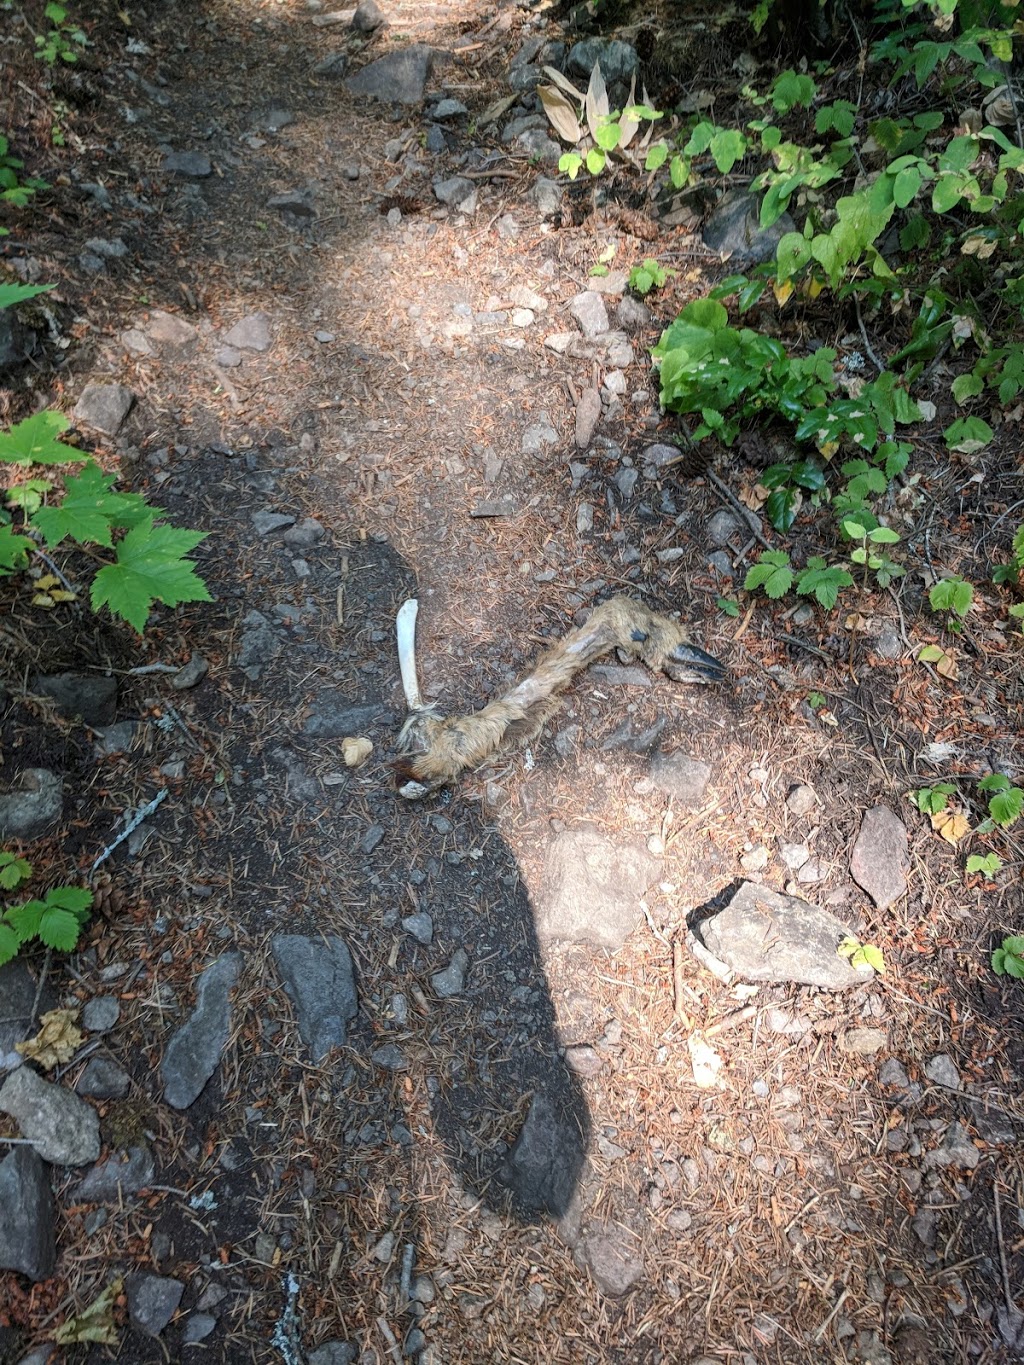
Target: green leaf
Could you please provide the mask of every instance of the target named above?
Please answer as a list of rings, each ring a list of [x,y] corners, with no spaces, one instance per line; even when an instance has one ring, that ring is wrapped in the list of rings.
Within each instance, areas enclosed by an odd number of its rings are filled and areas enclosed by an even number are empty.
[[[86,455],[56,440],[57,435],[68,428],[69,423],[62,414],[53,410],[44,410],[24,420],[0,435],[0,461],[23,465],[32,464],[60,464],[81,462],[87,459]]]
[[[849,137],[853,129],[857,110],[855,105],[846,100],[838,100],[819,109],[815,117],[815,131],[821,135],[833,130],[842,138]]]
[[[717,132],[710,143],[710,150],[716,166],[721,174],[728,174],[737,162],[745,155],[748,146],[746,137],[737,129],[722,129]]]
[[[562,153],[558,163],[558,168],[560,172],[568,175],[571,180],[575,180],[583,163],[582,157],[578,154],[574,152]]]
[[[979,789],[988,792],[992,791],[999,792],[1006,792],[1011,786],[1010,780],[1003,773],[991,773],[979,781]]]
[[[0,282],[0,309],[4,309],[56,288],[56,284],[38,285],[29,285]]]
[[[35,548],[34,543],[30,538],[13,532],[9,526],[0,525],[0,576],[23,569],[27,562],[27,556]]]
[[[731,617],[738,617],[740,609],[738,603],[733,600],[722,597],[718,597],[716,604],[719,609],[725,614]]]
[[[875,944],[863,944],[851,958],[851,964],[855,967],[865,964],[871,968],[880,975],[884,975],[885,970],[883,953]]]
[[[1002,861],[993,851],[985,855],[971,855],[967,858],[966,867],[967,875],[980,872],[989,877],[994,876],[1002,866]]]
[[[106,604],[113,614],[122,617],[141,634],[154,600],[172,607],[182,602],[212,600],[204,583],[184,556],[205,538],[204,533],[163,525],[154,526],[152,514],[137,524],[117,546],[117,564],[104,566],[97,574],[92,586],[91,600],[94,611]]]
[[[799,495],[795,488],[786,487],[777,489],[771,493],[765,504],[765,510],[773,527],[778,530],[785,532],[789,531],[795,522],[799,506]]]
[[[805,595],[813,595],[826,610],[834,609],[840,589],[853,585],[853,579],[849,572],[837,566],[828,566],[823,558],[816,556],[809,559],[806,569],[802,571],[797,581],[797,593]]]
[[[0,852],[0,888],[7,890],[12,890],[30,877],[32,872],[32,867],[26,860],[8,851]]]
[[[917,195],[922,183],[922,177],[919,170],[915,165],[901,171],[896,175],[893,186],[893,199],[898,208],[903,209],[907,207]]]
[[[933,610],[951,612],[961,619],[966,616],[972,602],[973,592],[971,585],[961,578],[951,577],[939,581],[930,589],[929,600]]]
[[[1005,828],[1014,823],[1019,817],[1024,809],[1024,792],[1020,788],[1012,787],[1007,791],[993,796],[989,802],[989,812],[992,819],[1000,826]]]
[[[617,148],[621,139],[621,127],[619,123],[614,121],[609,121],[598,126],[595,135],[595,139],[599,147],[608,153]]]
[[[952,394],[957,404],[962,405],[971,398],[983,392],[984,382],[976,372],[968,372],[957,377],[952,384]]]
[[[21,946],[21,942],[9,924],[0,920],[0,966],[4,965],[17,956]]]
[[[81,929],[79,919],[67,910],[52,907],[45,910],[41,916],[38,931],[38,937],[46,946],[61,951],[72,951],[77,944]]]
[[[596,176],[602,172],[606,163],[606,155],[604,151],[596,147],[591,149],[587,152],[585,161],[587,168],[591,175]]]
[[[96,544],[108,547],[112,545],[112,528],[125,528],[138,524],[147,516],[158,514],[160,509],[147,507],[145,499],[136,494],[110,492],[116,476],[103,472],[95,462],[88,461],[79,475],[65,479],[65,495],[57,506],[39,510],[32,522],[41,531],[48,546],[52,547],[68,536],[80,544]]]
[[[33,899],[20,906],[10,907],[6,912],[4,917],[10,925],[18,939],[19,943],[26,943],[37,935],[40,921],[46,907],[43,902],[37,899]]]
[[[992,439],[994,434],[990,425],[978,417],[972,416],[957,419],[943,433],[949,449],[968,454],[973,453],[987,445]]]
[[[776,251],[779,281],[783,282],[793,276],[807,264],[812,258],[811,244],[804,238],[803,233],[794,232],[785,233],[779,241]]]
[[[656,171],[664,164],[668,157],[668,147],[664,140],[651,145],[648,150],[645,162],[645,171]]]
[[[743,586],[750,592],[761,586],[769,598],[774,599],[782,598],[792,585],[794,576],[789,564],[789,555],[783,551],[766,551],[761,554],[758,562],[749,570]]]

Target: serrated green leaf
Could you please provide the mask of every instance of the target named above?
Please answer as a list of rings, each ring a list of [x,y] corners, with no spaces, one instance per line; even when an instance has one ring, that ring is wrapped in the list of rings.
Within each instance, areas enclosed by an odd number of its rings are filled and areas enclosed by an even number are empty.
[[[7,308],[56,288],[56,284],[36,285],[15,284],[3,281],[0,285],[0,309]]]
[[[95,462],[88,461],[78,476],[69,476],[65,481],[65,495],[55,507],[39,509],[32,522],[41,531],[48,546],[53,547],[67,536],[81,544],[96,544],[107,547],[112,545],[112,529],[129,527],[138,524],[148,516],[158,515],[161,509],[148,507],[144,498],[136,494],[110,492],[116,476],[103,472]]]
[[[751,567],[745,579],[744,586],[747,590],[753,590],[761,586],[769,598],[774,599],[782,598],[792,585],[795,574],[789,566],[788,555],[780,551],[767,551],[762,553],[759,562]]]
[[[21,943],[11,926],[0,920],[0,967],[16,957],[21,947]]]
[[[826,610],[834,609],[840,589],[853,585],[853,578],[847,571],[838,566],[827,566],[824,560],[819,557],[813,557],[797,580],[797,593],[804,595],[813,595]]]
[[[39,940],[48,947],[61,951],[72,951],[77,944],[82,926],[77,916],[65,909],[50,907],[45,910],[41,916],[38,931]]]
[[[20,906],[10,907],[5,913],[4,918],[10,924],[20,943],[25,943],[37,935],[41,917],[45,909],[44,903],[36,898]]]
[[[30,877],[32,872],[32,867],[25,859],[10,852],[0,852],[0,888],[7,890],[12,890]]]
[[[69,886],[60,886],[47,892],[45,900],[47,908],[57,908],[66,910],[73,914],[80,920],[87,919],[93,903],[93,893],[86,888]]]
[[[1019,817],[1024,809],[1024,791],[1018,788],[1013,787],[1008,791],[994,795],[989,802],[989,812],[992,819],[1000,826],[1005,828],[1013,824]]]
[[[23,465],[32,464],[58,464],[83,462],[88,456],[58,441],[56,437],[69,427],[68,420],[59,412],[52,410],[44,410],[24,420],[0,435],[0,461]]]
[[[991,773],[979,781],[979,789],[988,792],[992,791],[999,792],[1008,790],[1011,785],[1010,781],[1003,773]]]
[[[0,575],[18,571],[25,567],[28,555],[35,546],[30,538],[13,532],[9,526],[0,525]]]
[[[983,381],[975,372],[968,372],[957,377],[952,384],[951,389],[954,398],[957,403],[962,405],[971,398],[977,396],[983,391],[984,385]]]
[[[1002,865],[1002,861],[994,852],[986,855],[971,855],[967,858],[966,867],[966,872],[970,874],[981,872],[990,877],[995,875]]]
[[[972,416],[958,419],[945,429],[943,434],[949,449],[968,454],[973,453],[987,445],[993,439],[993,431],[990,425],[979,417]]]
[[[173,607],[183,602],[212,600],[205,584],[185,556],[206,537],[204,533],[154,523],[150,514],[129,532],[117,547],[117,564],[104,566],[97,574],[92,585],[91,601],[94,611],[106,604],[113,614],[122,617],[141,634],[154,600]]]
[[[739,616],[739,604],[733,600],[722,597],[718,597],[716,605],[726,616],[735,617]]]

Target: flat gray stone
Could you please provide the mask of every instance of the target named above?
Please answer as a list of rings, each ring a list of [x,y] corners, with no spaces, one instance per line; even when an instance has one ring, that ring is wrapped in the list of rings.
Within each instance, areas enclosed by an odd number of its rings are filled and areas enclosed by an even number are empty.
[[[403,918],[401,922],[403,929],[424,946],[429,946],[433,938],[433,922],[430,915],[424,912],[418,912],[410,916]]]
[[[329,54],[314,65],[313,74],[317,76],[339,79],[345,76],[349,65],[349,58],[347,52],[340,50]]]
[[[521,440],[520,447],[523,454],[532,455],[540,455],[559,441],[558,431],[554,427],[547,412],[541,412],[537,421],[528,426],[523,433]]]
[[[840,1045],[843,1051],[862,1056],[872,1056],[888,1047],[888,1035],[885,1029],[866,1027],[861,1027],[848,1030],[843,1034]]]
[[[121,1067],[111,1060],[101,1057],[91,1057],[88,1062],[76,1086],[76,1092],[82,1096],[99,1099],[122,1098],[127,1094],[130,1087],[130,1077]]]
[[[308,1355],[309,1365],[353,1365],[358,1357],[358,1348],[350,1343],[339,1341],[333,1341],[324,1344]]]
[[[856,969],[836,951],[850,931],[835,916],[805,901],[776,892],[755,883],[743,882],[726,907],[700,926],[699,933],[710,952],[745,980],[792,982],[836,990],[847,989],[871,980],[874,974],[870,968]]]
[[[237,981],[242,965],[242,954],[234,950],[225,954],[204,970],[198,978],[196,1004],[189,1018],[173,1035],[166,1047],[160,1068],[166,1102],[176,1109],[185,1110],[196,1100],[216,1069],[230,1033],[230,993]]]
[[[929,1080],[952,1090],[959,1090],[963,1087],[960,1075],[951,1057],[946,1054],[936,1054],[926,1064],[924,1070]]]
[[[547,217],[559,212],[561,208],[563,197],[563,191],[558,182],[546,176],[538,176],[528,194],[528,198],[535,206],[540,214]]]
[[[646,447],[643,451],[641,457],[645,478],[657,478],[664,467],[678,461],[682,453],[678,447],[661,443],[655,443]]]
[[[241,352],[233,347],[223,346],[216,351],[214,357],[215,363],[223,368],[238,368],[244,360]]]
[[[133,1274],[127,1278],[126,1287],[129,1315],[132,1323],[138,1330],[151,1337],[158,1338],[167,1326],[177,1310],[185,1288],[182,1282],[173,1278],[147,1274]]]
[[[616,321],[619,327],[628,332],[637,332],[650,325],[652,318],[651,310],[641,301],[628,294],[621,299],[616,309]]]
[[[461,176],[454,176],[434,181],[433,188],[435,196],[441,203],[453,208],[463,202],[471,195],[475,187],[473,182]]]
[[[320,542],[325,534],[323,525],[316,518],[306,518],[286,531],[283,538],[286,545],[293,549],[308,550]]]
[[[259,535],[265,537],[292,527],[295,522],[295,517],[289,514],[274,512],[267,509],[261,509],[251,514],[251,520],[254,528]]]
[[[552,1099],[543,1091],[533,1096],[525,1121],[501,1170],[501,1180],[521,1208],[528,1212],[544,1211],[557,1219],[569,1208],[584,1159],[583,1143],[579,1129],[572,1119],[561,1115]]]
[[[592,388],[582,389],[575,411],[575,443],[578,450],[586,450],[590,444],[601,416],[602,407],[599,390]]]
[[[251,610],[243,620],[244,627],[239,646],[239,651],[235,661],[238,667],[253,681],[259,678],[264,668],[275,660],[283,648],[282,638],[271,622],[257,610]]]
[[[377,1065],[386,1070],[394,1072],[404,1071],[408,1065],[406,1057],[402,1049],[395,1044],[389,1042],[374,1050],[371,1054],[371,1060]]]
[[[14,1146],[0,1163],[0,1268],[15,1271],[35,1282],[47,1279],[54,1273],[56,1254],[54,1223],[54,1203],[47,1170],[41,1158],[31,1146]]]
[[[660,864],[639,841],[609,837],[596,829],[585,828],[560,832],[550,843],[545,857],[544,874],[534,900],[538,938],[584,943],[616,951],[642,920],[640,902],[649,886],[661,879]]]
[[[137,727],[134,721],[124,721],[108,726],[94,726],[95,736],[94,751],[98,756],[103,757],[129,752],[133,744]]]
[[[611,1233],[590,1234],[581,1242],[578,1253],[580,1259],[589,1270],[599,1291],[608,1297],[621,1297],[637,1286],[646,1272],[641,1257],[630,1249],[621,1231]]]
[[[817,795],[809,785],[803,784],[798,784],[791,787],[787,795],[786,802],[787,806],[791,812],[799,817],[807,815],[813,810],[818,803]]]
[[[212,174],[212,165],[208,155],[194,151],[169,152],[163,157],[162,166],[163,172],[193,179],[206,179]]]
[[[11,1073],[0,1088],[0,1109],[14,1118],[20,1131],[43,1159],[57,1165],[82,1165],[96,1160],[100,1152],[99,1119],[96,1110],[68,1089],[45,1080],[27,1063]]]
[[[154,1182],[156,1173],[154,1159],[147,1146],[134,1146],[127,1151],[113,1154],[92,1168],[74,1190],[74,1202],[90,1203],[120,1202],[124,1196],[133,1195],[151,1186]]]
[[[273,108],[264,115],[261,121],[261,126],[265,131],[276,133],[296,123],[295,115],[289,110]]]
[[[197,1343],[203,1341],[213,1333],[217,1325],[217,1318],[211,1314],[200,1312],[192,1312],[186,1320],[182,1333],[182,1341],[185,1345]]]
[[[451,98],[444,98],[432,110],[430,115],[433,119],[441,121],[465,115],[469,112],[467,107],[462,101]]]
[[[388,53],[345,80],[345,86],[351,93],[388,102],[414,105],[422,102],[426,83],[430,73],[433,56],[432,48],[424,44],[414,44],[408,47]]]
[[[183,347],[196,339],[198,334],[196,328],[177,315],[158,310],[151,313],[145,327],[145,331],[150,340],[171,347]]]
[[[569,72],[582,76],[589,76],[595,65],[599,63],[606,82],[623,81],[628,83],[638,66],[638,55],[636,49],[622,41],[597,37],[591,37],[573,45],[568,54],[567,65]]]
[[[192,653],[188,663],[171,677],[171,685],[176,690],[187,690],[196,686],[208,673],[209,664],[199,653]]]
[[[851,855],[850,870],[853,878],[871,897],[878,909],[885,909],[906,893],[906,873],[909,866],[909,841],[905,826],[891,810],[882,805],[866,811]]]
[[[81,1019],[83,1027],[89,1032],[98,1033],[107,1032],[115,1026],[120,1016],[120,1004],[115,996],[98,996],[87,1001],[83,1008]]]
[[[271,347],[273,340],[271,319],[265,312],[259,311],[244,317],[225,333],[221,339],[226,346],[236,349],[264,352]]]
[[[678,750],[673,754],[657,753],[652,760],[649,772],[650,779],[660,791],[671,796],[678,805],[693,808],[700,805],[711,776],[710,766]]]
[[[602,295],[592,290],[587,290],[574,297],[568,304],[568,310],[580,327],[585,337],[592,339],[601,336],[609,331],[609,323],[606,306]]]
[[[72,416],[76,424],[93,429],[105,435],[114,436],[120,430],[135,400],[132,391],[122,384],[89,383],[84,389],[73,411]]]
[[[347,945],[337,936],[310,937],[279,934],[271,940],[271,950],[286,991],[294,1006],[299,1033],[315,1063],[321,1062],[331,1049],[345,1044],[347,1035],[346,1025],[357,1014],[358,1002],[353,964]]]
[[[296,189],[273,195],[267,200],[267,207],[283,214],[302,219],[311,219],[316,217],[313,192],[308,189]]]
[[[32,682],[34,690],[54,700],[60,714],[71,719],[80,718],[89,726],[109,726],[115,721],[117,698],[117,682],[115,678],[72,672],[65,672],[57,675],[36,675]]]
[[[774,258],[778,243],[785,234],[795,230],[795,223],[786,212],[769,228],[760,228],[760,196],[743,189],[735,189],[726,194],[705,225],[703,232],[703,242],[708,248],[734,263],[750,265],[761,263]]]
[[[454,954],[448,966],[440,971],[431,975],[430,979],[432,988],[438,997],[444,999],[457,997],[462,993],[470,958],[464,949],[458,948]]]
[[[954,1122],[949,1127],[941,1145],[926,1155],[924,1163],[927,1169],[954,1167],[971,1170],[976,1168],[980,1161],[981,1153],[972,1141],[968,1132],[959,1122]]]
[[[301,727],[302,734],[310,737],[321,738],[342,738],[356,736],[377,722],[385,723],[388,718],[387,709],[380,703],[353,703],[351,699],[337,692],[324,692],[315,700]]]

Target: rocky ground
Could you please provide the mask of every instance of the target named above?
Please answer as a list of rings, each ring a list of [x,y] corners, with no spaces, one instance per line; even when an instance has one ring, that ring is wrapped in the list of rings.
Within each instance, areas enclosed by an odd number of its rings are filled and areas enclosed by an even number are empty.
[[[1019,987],[990,975],[987,952],[1020,916],[1020,849],[997,887],[973,883],[905,798],[947,762],[1019,764],[1020,646],[985,637],[984,667],[945,700],[920,686],[921,589],[876,601],[856,649],[811,607],[726,619],[715,600],[740,582],[768,527],[735,497],[757,477],[744,463],[684,471],[646,357],[664,322],[723,269],[714,249],[749,249],[745,212],[673,228],[633,189],[602,204],[556,177],[558,151],[533,95],[541,62],[628,78],[635,50],[580,43],[543,10],[411,2],[332,15],[314,3],[133,10],[99,7],[74,109],[49,193],[3,242],[7,272],[58,284],[29,363],[9,367],[5,406],[17,417],[42,398],[71,412],[83,441],[176,520],[210,533],[195,555],[215,601],[156,613],[144,639],[72,605],[45,616],[7,579],[0,831],[55,883],[89,881],[99,907],[77,954],[19,957],[0,973],[0,1359],[7,1361],[441,1362],[990,1362],[1018,1358],[1023,1245]],[[404,709],[393,642],[396,607],[418,595],[423,690],[449,711],[479,706],[600,599],[623,590],[676,613],[731,670],[728,688],[689,690],[612,659],[589,670],[538,742],[423,805],[398,800],[389,766]],[[656,313],[626,292],[625,268],[655,251],[680,271]],[[29,139],[59,96],[42,85],[29,111],[8,80],[7,124]],[[848,933],[885,950],[884,977],[835,953]],[[925,465],[936,507],[956,503],[958,480]],[[15,1052],[46,1021],[51,1055]],[[608,243],[619,248],[608,275],[588,274]],[[1013,477],[1001,466],[986,486],[993,500]],[[373,749],[349,767],[346,739]]]

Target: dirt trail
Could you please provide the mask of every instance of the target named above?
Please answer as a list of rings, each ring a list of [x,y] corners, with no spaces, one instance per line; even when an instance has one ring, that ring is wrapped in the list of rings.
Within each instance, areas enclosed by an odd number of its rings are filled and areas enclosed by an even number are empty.
[[[182,523],[211,532],[197,556],[217,601],[163,616],[137,656],[117,632],[95,644],[51,641],[48,666],[113,663],[122,673],[119,716],[177,715],[181,724],[140,726],[131,754],[102,763],[72,851],[102,843],[118,814],[170,786],[147,843],[116,862],[123,902],[76,965],[82,994],[117,989],[122,1016],[105,1044],[133,1076],[130,1096],[103,1109],[105,1150],[151,1149],[151,1194],[105,1211],[62,1187],[62,1312],[80,1310],[118,1270],[157,1272],[185,1284],[180,1313],[157,1343],[129,1326],[114,1357],[128,1361],[386,1362],[405,1352],[428,1365],[536,1362],[996,1361],[1000,1269],[1021,1256],[1019,1227],[993,1241],[992,1184],[1020,1171],[1013,1121],[972,1129],[984,1162],[964,1171],[922,1157],[955,1117],[975,1124],[982,1081],[1012,1110],[1009,1073],[972,1068],[947,1004],[880,982],[845,995],[767,987],[735,1024],[747,998],[674,951],[690,912],[734,887],[742,855],[764,845],[809,843],[826,871],[812,895],[861,930],[866,901],[846,880],[847,852],[864,808],[900,802],[900,778],[878,762],[870,734],[886,678],[823,725],[797,699],[840,674],[804,651],[772,677],[760,651],[717,612],[705,527],[719,505],[707,485],[623,479],[656,426],[645,353],[658,328],[635,339],[622,415],[571,472],[572,400],[592,368],[543,346],[544,335],[575,329],[564,305],[586,286],[593,239],[546,223],[528,196],[538,168],[508,155],[500,180],[479,173],[476,213],[441,212],[430,179],[454,170],[423,147],[416,110],[396,116],[309,72],[341,39],[300,5],[224,6],[140,16],[137,35],[155,53],[113,65],[76,175],[108,186],[112,206],[82,195],[78,221],[31,243],[37,257],[73,257],[89,239],[123,237],[131,254],[108,264],[66,387],[74,400],[88,378],[125,382],[138,402],[116,444],[125,472]],[[423,689],[450,710],[473,706],[504,685],[582,609],[618,589],[678,612],[734,672],[728,692],[694,692],[615,671],[583,680],[535,748],[422,807],[397,801],[387,764],[403,709],[392,636],[397,605],[418,595]],[[447,52],[432,80],[482,113],[518,46],[519,11],[403,3],[369,56],[411,39]],[[536,920],[558,848],[611,850],[640,925],[618,952],[539,937]],[[311,1061],[270,949],[278,934],[341,937],[354,958],[359,1010],[326,1066]],[[170,1037],[192,1008],[197,973],[231,949],[242,953],[228,1045],[213,1080],[183,1113],[164,1104],[158,1070]],[[675,806],[650,776],[653,749],[709,764],[711,780],[693,807]],[[126,669],[196,651],[211,664],[207,680],[185,694]],[[720,1021],[721,1086],[696,1085],[687,1036]],[[913,1094],[843,1042],[867,1026],[882,1028]],[[977,1089],[961,1097],[923,1078],[924,1058],[952,1051]],[[160,170],[164,147],[209,155],[210,177],[179,178]],[[949,907],[920,897],[930,942],[966,930]],[[796,816],[784,800],[794,784],[812,785],[827,808]],[[360,734],[376,746],[365,767],[346,769],[340,739]],[[247,317],[268,347],[230,346],[229,330]],[[529,326],[510,320],[524,290],[537,297]],[[159,311],[195,330],[160,339]],[[216,1319],[202,1344],[189,1345],[190,1321]],[[283,215],[267,199],[295,192],[299,209]],[[928,1324],[926,1354],[912,1355],[914,1324]],[[298,1288],[296,1328],[287,1314],[290,1275]],[[524,454],[525,432],[555,428]]]

